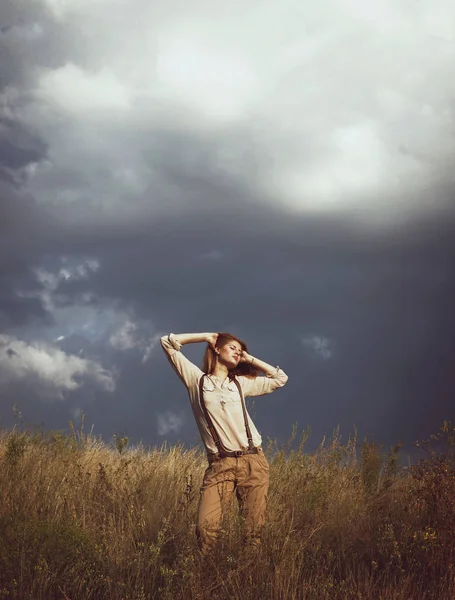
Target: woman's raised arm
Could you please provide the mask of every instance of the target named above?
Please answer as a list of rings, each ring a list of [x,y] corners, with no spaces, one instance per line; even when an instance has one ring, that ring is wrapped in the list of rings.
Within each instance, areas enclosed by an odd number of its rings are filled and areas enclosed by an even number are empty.
[[[174,339],[181,345],[184,345],[190,343],[195,343],[204,342],[209,343],[213,348],[215,344],[218,336],[217,333],[204,332],[206,333],[191,333],[173,334]]]
[[[243,351],[241,361],[252,365],[264,373],[265,377],[258,376],[254,379],[250,379],[245,377],[241,377],[242,386],[245,397],[250,396],[258,396],[268,394],[285,385],[288,381],[288,377],[284,371],[278,367],[274,367],[266,362]]]
[[[162,336],[160,341],[163,349],[170,363],[188,389],[196,386],[199,379],[203,373],[200,369],[185,357],[180,351],[181,347],[185,344],[196,342],[211,342],[213,334],[207,333],[185,334],[172,334]]]

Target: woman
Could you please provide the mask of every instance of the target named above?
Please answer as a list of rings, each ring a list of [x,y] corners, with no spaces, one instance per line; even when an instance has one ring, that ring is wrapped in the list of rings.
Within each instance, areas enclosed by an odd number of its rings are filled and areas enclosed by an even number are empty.
[[[269,467],[261,447],[261,437],[246,410],[244,397],[268,394],[285,385],[289,377],[278,367],[274,367],[248,353],[247,345],[235,336],[227,333],[192,333],[165,336],[161,337],[161,344],[171,364],[187,388],[196,422],[207,452],[209,465],[204,475],[198,510],[196,533],[202,553],[206,555],[216,542],[219,534],[223,511],[235,490],[245,525],[245,546],[250,547],[258,546],[260,542],[260,530],[264,521],[269,480]],[[180,351],[184,344],[206,341],[207,347],[203,359],[202,370],[188,360]],[[265,376],[259,376],[261,370]]]

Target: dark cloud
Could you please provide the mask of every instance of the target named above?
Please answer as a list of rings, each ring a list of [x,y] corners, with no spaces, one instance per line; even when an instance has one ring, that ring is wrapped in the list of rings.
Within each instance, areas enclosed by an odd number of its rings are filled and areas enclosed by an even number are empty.
[[[30,132],[21,124],[10,119],[4,119],[0,124],[0,163],[5,167],[13,170],[17,170],[29,164],[43,160],[46,153],[46,145],[38,138],[32,136]]]
[[[14,286],[12,284],[10,289],[4,292],[0,293],[0,329],[6,332],[16,327],[22,327],[33,322],[38,320],[44,323],[50,324],[52,320],[47,312],[43,307],[42,302],[36,298],[22,298],[13,292]],[[3,287],[9,287],[6,280],[2,279]]]
[[[22,0],[3,0],[0,9],[0,22],[2,26],[0,30],[0,90],[12,85],[19,86],[23,93],[20,99],[20,106],[30,99],[29,91],[36,82],[36,78],[39,73],[39,69],[56,68],[64,64],[78,53],[83,57],[85,47],[83,40],[83,36],[77,27],[70,27],[66,24],[58,22],[45,3]]]
[[[71,18],[54,15],[51,4],[6,2],[0,8],[0,100],[0,330],[29,344],[42,340],[58,346],[73,362],[79,356],[118,374],[115,389],[107,391],[87,380],[59,402],[45,405],[32,389],[15,381],[1,391],[0,415],[4,423],[12,423],[11,403],[16,402],[30,421],[51,428],[62,427],[85,411],[98,432],[109,438],[116,431],[127,431],[132,440],[155,443],[164,439],[158,433],[168,410],[184,422],[177,432],[168,427],[168,439],[195,443],[198,438],[184,390],[157,346],[146,349],[154,335],[168,331],[229,330],[247,340],[253,353],[283,367],[291,378],[285,389],[253,403],[256,419],[265,436],[288,437],[293,422],[312,426],[314,442],[340,425],[345,436],[357,425],[359,431],[387,444],[403,439],[407,444],[434,431],[451,412],[451,398],[455,388],[453,303],[455,299],[454,189],[445,156],[437,154],[438,123],[425,116],[431,149],[423,157],[413,136],[400,147],[388,122],[378,120],[380,146],[362,111],[382,117],[380,102],[367,95],[352,124],[327,92],[313,131],[309,118],[302,126],[294,109],[313,101],[299,92],[278,98],[272,86],[248,119],[216,120],[216,110],[224,108],[221,95],[194,95],[191,84],[181,92],[192,102],[205,103],[215,116],[210,126],[179,97],[160,100],[143,92],[147,73],[156,76],[155,43],[149,45],[138,15],[145,14],[139,2],[135,18],[125,4],[125,23],[119,34],[114,13],[106,15],[106,30],[96,30],[100,7],[87,14],[68,3]],[[392,122],[400,114],[400,98],[409,102],[409,114],[415,114],[414,98],[405,98],[402,87],[381,89],[378,81],[377,95],[385,95]],[[403,178],[423,160],[416,185],[389,190],[389,180]],[[382,180],[374,169],[384,158],[394,168]],[[290,132],[282,130],[277,103],[283,118],[297,119]],[[343,101],[357,110],[359,99],[348,89]],[[200,362],[202,347],[186,347],[190,359]],[[148,62],[133,59],[144,55],[144,47],[154,56]],[[368,177],[384,186],[373,192]],[[399,120],[405,138],[411,125]],[[337,179],[342,183],[340,194],[332,190]],[[9,361],[21,354],[9,347]],[[289,79],[283,78],[283,88],[289,92]],[[395,146],[401,149],[394,165]],[[359,142],[366,150],[356,154]],[[428,98],[429,106],[441,101]]]
[[[287,388],[275,396],[255,401],[258,422],[269,435],[287,436],[292,422],[313,426],[315,438],[341,424],[344,434],[356,425],[360,432],[390,443],[401,437],[409,443],[437,426],[448,415],[450,394],[455,384],[452,374],[454,320],[450,317],[455,288],[452,268],[455,251],[452,235],[453,217],[416,220],[397,231],[368,232],[338,216],[331,219],[291,215],[272,203],[264,207],[241,180],[223,183],[217,175],[209,177],[210,167],[188,173],[178,167],[176,151],[174,158],[176,197],[195,187],[200,198],[177,213],[142,216],[141,220],[82,229],[65,222],[65,235],[47,238],[47,254],[59,256],[97,256],[102,267],[87,279],[62,279],[55,291],[56,305],[71,307],[90,291],[87,303],[95,308],[110,302],[131,311],[135,318],[149,319],[158,330],[231,330],[245,338],[256,353],[285,367],[291,377]],[[166,406],[183,413],[188,421],[178,437],[192,441],[195,433],[184,393],[157,348],[148,367],[120,354],[103,357],[110,364],[118,364],[122,372],[117,390],[101,399],[97,390],[78,392],[90,401],[73,399],[66,407],[83,405],[99,431],[108,436],[110,431],[126,429],[134,439],[156,440],[156,414]],[[306,335],[321,335],[333,344],[333,357],[324,361],[304,347],[300,339]],[[89,347],[83,337],[67,350],[73,352]],[[37,418],[42,408],[29,408],[30,417]],[[194,361],[200,359],[197,348],[193,350]],[[203,257],[215,250],[212,261]]]
[[[232,330],[246,339],[253,351],[286,368],[290,376],[288,387],[274,397],[255,401],[258,419],[269,434],[286,435],[293,421],[312,426],[316,437],[340,424],[345,435],[355,424],[360,432],[390,444],[400,438],[408,443],[437,428],[450,410],[450,397],[455,384],[452,367],[455,324],[451,309],[455,288],[452,266],[455,249],[450,233],[452,221],[417,224],[398,233],[366,238],[355,228],[350,230],[343,221],[287,220],[272,209],[257,212],[236,206],[234,219],[226,221],[228,210],[224,209],[204,220],[202,215],[188,210],[179,221],[163,219],[132,232],[106,232],[100,237],[75,234],[71,241],[73,251],[87,250],[100,258],[102,268],[88,281],[63,282],[60,290],[68,298],[76,298],[90,288],[96,304],[101,297],[133,309],[135,316],[150,319],[158,330]],[[185,394],[157,348],[153,355],[151,370],[135,378],[134,414],[149,413],[148,394],[169,397],[174,409],[187,411]],[[333,354],[327,361],[305,348],[300,339],[306,335],[321,335],[333,344]],[[209,261],[200,258],[212,249],[219,251],[219,258]],[[145,431],[130,422],[135,419],[129,411],[126,422],[130,431]],[[121,377],[124,387],[132,382],[126,370]],[[195,360],[200,360],[200,350],[190,348]],[[117,406],[117,416],[126,410]]]

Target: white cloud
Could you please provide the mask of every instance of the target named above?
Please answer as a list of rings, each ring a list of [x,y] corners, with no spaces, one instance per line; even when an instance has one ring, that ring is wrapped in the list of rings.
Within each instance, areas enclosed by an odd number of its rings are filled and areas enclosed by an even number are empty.
[[[35,269],[35,275],[38,282],[42,284],[44,288],[51,290],[55,290],[58,286],[59,276],[42,268]]]
[[[18,297],[31,298],[39,298],[46,310],[53,314],[56,321],[58,320],[57,313],[62,312],[64,313],[68,311],[68,307],[58,309],[55,305],[55,297],[62,282],[71,281],[85,280],[89,279],[90,274],[99,270],[100,266],[100,262],[95,258],[91,258],[79,261],[65,257],[60,257],[60,263],[62,266],[53,271],[41,267],[34,270],[34,274],[37,281],[41,284],[42,288],[38,290],[17,291]],[[90,301],[90,293],[85,293],[82,299],[85,303]],[[92,308],[83,306],[79,308],[84,312],[93,312]]]
[[[97,5],[109,5],[110,9],[114,3],[115,4],[116,0],[41,0],[41,2],[49,8],[53,12],[54,16],[60,19],[71,17],[78,13],[86,11]]]
[[[61,261],[64,266],[60,270],[58,274],[60,278],[66,280],[70,279],[75,280],[87,279],[90,275],[90,273],[96,273],[100,268],[100,263],[98,259],[92,258],[85,259],[80,263],[62,256]]]
[[[136,323],[132,322],[130,319],[126,319],[119,329],[118,329],[109,337],[109,342],[115,349],[122,350],[128,350],[139,347],[142,344],[138,338],[137,331],[138,327]]]
[[[222,140],[220,153],[235,158],[219,162],[225,174],[248,179],[248,185],[262,195],[265,202],[272,200],[298,211],[317,213],[345,212],[362,221],[378,223],[441,207],[447,200],[423,192],[448,180],[455,153],[453,98],[455,94],[455,78],[451,77],[455,60],[454,34],[455,4],[449,0],[436,0],[429,6],[409,0],[379,0],[371,6],[360,0],[326,0],[321,3],[303,3],[299,0],[253,0],[249,2],[209,3],[205,0],[157,2],[151,4],[143,0],[97,0],[42,0],[58,17],[81,32],[80,43],[84,44],[83,61],[75,49],[73,62],[37,74],[39,83],[30,103],[22,102],[21,117],[35,125],[49,143],[50,164],[38,169],[30,181],[33,194],[43,202],[75,202],[90,195],[112,215],[137,215],[136,200],[121,201],[124,194],[143,194],[155,181],[163,158],[159,148],[151,151],[155,131],[191,132]],[[91,180],[83,189],[55,186],[55,173],[78,171],[80,180]],[[252,141],[247,161],[239,138]],[[65,128],[56,124],[56,114],[66,114]],[[252,161],[259,166],[252,173],[249,167]]]
[[[47,311],[51,312],[54,323],[52,327],[46,326],[43,336],[54,342],[62,342],[75,334],[86,338],[88,342],[106,343],[117,351],[136,351],[140,354],[142,364],[148,361],[162,334],[154,332],[153,324],[147,320],[136,321],[129,312],[117,307],[115,302],[106,302],[101,305],[97,302],[93,302],[93,293],[88,291],[79,295],[78,300],[70,303],[59,304],[60,285],[69,280],[89,280],[90,274],[99,270],[100,262],[94,258],[78,261],[62,257],[59,265],[54,271],[44,268],[35,269],[35,277],[42,287],[36,290],[18,291],[18,297],[39,298]]]
[[[172,432],[177,433],[182,429],[184,422],[184,418],[180,415],[171,411],[167,411],[158,414],[157,421],[158,421],[157,432],[159,436],[163,436],[168,434]]]
[[[59,348],[51,344],[39,341],[28,343],[11,336],[0,335],[0,383],[5,384],[21,382],[31,385],[44,396],[50,399],[63,399],[65,393],[73,391],[89,382],[106,391],[111,392],[115,390],[115,373],[103,368],[98,362],[66,353]]]
[[[48,103],[52,104],[61,111],[77,114],[104,111],[115,111],[128,109],[130,105],[130,97],[128,91],[119,79],[107,67],[96,73],[88,72],[73,64],[67,64],[57,69],[47,71],[41,75],[39,87],[36,93],[37,97]]]
[[[333,345],[331,341],[327,338],[323,336],[317,335],[308,335],[302,337],[301,340],[302,344],[319,358],[323,360],[327,360],[333,357]]]
[[[177,29],[177,31],[160,36],[160,52],[157,59],[157,78],[170,97],[183,97],[189,109],[199,112],[203,110],[206,117],[219,121],[229,121],[244,115],[245,108],[250,104],[254,96],[257,77],[253,66],[241,52],[235,52],[232,46],[223,51],[219,46],[214,53],[213,42],[203,34],[198,38],[193,34]]]
[[[148,343],[146,343],[144,348],[143,350],[142,363],[143,363],[147,362],[150,358],[162,335],[162,333],[160,333],[153,336]]]
[[[73,259],[71,260],[66,257],[61,257],[60,261],[62,265],[57,272],[52,272],[42,268],[35,268],[35,277],[47,290],[54,291],[58,288],[60,281],[87,279],[92,271],[92,274],[100,269],[100,262],[94,258],[90,258],[85,260],[79,261]]]
[[[150,336],[151,324],[143,323],[140,324],[134,321],[130,317],[126,317],[124,321],[111,335],[109,339],[110,345],[114,348],[121,351],[138,350],[142,353],[142,364],[148,361],[162,334],[155,334]]]

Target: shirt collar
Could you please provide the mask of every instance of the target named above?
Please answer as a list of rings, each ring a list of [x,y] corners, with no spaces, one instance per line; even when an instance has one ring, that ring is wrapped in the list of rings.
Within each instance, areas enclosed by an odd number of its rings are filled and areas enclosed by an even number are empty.
[[[218,383],[222,385],[228,381],[229,381],[229,377],[228,376],[224,379],[222,379],[212,374],[209,375],[209,376],[212,380],[213,381]]]

